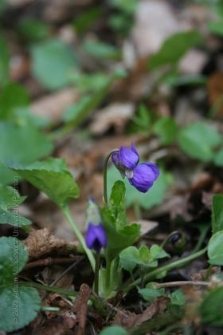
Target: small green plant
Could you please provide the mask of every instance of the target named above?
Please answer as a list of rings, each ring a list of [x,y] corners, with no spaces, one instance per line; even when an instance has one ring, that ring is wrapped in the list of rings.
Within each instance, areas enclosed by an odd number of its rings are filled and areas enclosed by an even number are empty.
[[[170,283],[157,284],[153,280],[163,278],[171,269],[178,268],[199,257],[207,252],[210,265],[223,265],[222,251],[223,231],[223,195],[216,195],[213,199],[213,209],[212,228],[213,234],[206,248],[197,251],[186,257],[160,265],[160,259],[167,259],[171,258],[164,250],[165,241],[162,246],[155,244],[149,248],[145,245],[133,246],[140,236],[140,227],[138,223],[129,224],[125,209],[125,184],[121,181],[116,181],[109,197],[107,193],[108,163],[110,156],[114,165],[131,186],[141,193],[146,193],[152,189],[154,183],[159,176],[159,168],[153,163],[139,163],[139,154],[132,143],[131,148],[123,147],[110,153],[105,161],[104,174],[104,205],[100,209],[93,200],[89,199],[87,210],[87,230],[85,238],[80,232],[70,213],[69,203],[79,195],[79,188],[62,159],[50,158],[41,162],[37,162],[27,165],[22,165],[18,163],[8,163],[7,167],[45,193],[59,206],[70,224],[79,241],[83,251],[88,258],[94,274],[94,280],[93,289],[101,298],[106,299],[117,296],[118,292],[123,292],[124,296],[134,287],[138,287],[138,293],[147,301],[151,301],[160,296],[166,296],[165,289]],[[28,251],[16,237],[4,237],[0,239],[1,253],[0,259],[2,264],[1,271],[0,291],[1,297],[6,303],[5,307],[8,311],[8,318],[4,318],[5,309],[1,309],[0,316],[0,329],[10,331],[18,329],[26,325],[34,319],[41,307],[41,302],[36,288],[60,293],[61,289],[44,285],[18,280],[19,274],[28,260]],[[0,218],[2,223],[9,222],[17,227],[26,227],[31,222],[10,211],[24,201],[12,187],[1,186],[1,213]],[[170,301],[170,310],[176,312],[176,306],[184,306],[184,297],[181,291],[177,290],[167,297]],[[213,310],[207,315],[206,305],[210,299],[216,299],[215,289],[205,299],[201,306],[201,314],[204,320],[213,320]],[[19,314],[11,307],[14,300],[20,305]],[[127,271],[130,275],[129,279],[124,281],[123,271]],[[65,291],[62,293],[73,296],[73,292]],[[13,315],[20,321],[13,321]],[[108,328],[106,334],[113,330]],[[206,286],[212,286],[209,281]],[[176,232],[177,240],[180,235]],[[169,237],[174,238],[175,233]],[[214,323],[219,324],[219,319]],[[176,286],[182,284],[178,282]]]

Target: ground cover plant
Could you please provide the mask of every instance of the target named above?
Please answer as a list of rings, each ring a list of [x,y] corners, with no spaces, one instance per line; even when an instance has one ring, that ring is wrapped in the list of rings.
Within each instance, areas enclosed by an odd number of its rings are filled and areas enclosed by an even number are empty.
[[[188,334],[222,334],[223,324],[223,277],[221,268],[223,264],[223,114],[222,37],[223,1],[170,1],[154,0],[132,1],[114,0],[101,2],[95,0],[59,2],[16,0],[0,2],[0,289],[0,333],[5,334],[97,334],[101,335]]]

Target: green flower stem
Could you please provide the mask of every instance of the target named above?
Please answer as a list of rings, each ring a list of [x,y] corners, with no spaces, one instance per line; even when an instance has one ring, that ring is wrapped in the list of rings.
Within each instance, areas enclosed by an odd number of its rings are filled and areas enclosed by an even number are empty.
[[[157,277],[157,275],[161,274],[163,272],[167,272],[173,269],[181,267],[187,263],[201,256],[207,251],[207,247],[205,247],[205,248],[184,258],[180,259],[176,261],[165,265],[160,267],[145,275],[145,279],[144,277],[145,282],[147,282]],[[140,284],[141,278],[139,278],[130,284],[125,286],[123,290],[126,293],[132,288]]]
[[[104,202],[106,206],[108,205],[108,201],[107,186],[107,176],[108,164],[109,160],[113,153],[120,151],[117,149],[112,150],[110,153],[109,153],[105,159],[103,171],[103,177],[104,187],[103,194]]]
[[[62,210],[63,212],[68,221],[72,228],[75,234],[84,250],[88,258],[90,263],[93,270],[94,272],[95,270],[95,260],[94,256],[92,252],[87,246],[85,242],[85,240],[82,234],[77,226],[73,220],[73,219],[70,213],[69,207],[68,206],[64,208],[62,208]]]
[[[98,296],[99,279],[99,275],[100,261],[100,253],[96,253],[96,257],[95,270],[94,287],[95,292]]]
[[[77,294],[78,293],[72,290],[67,290],[59,287],[46,285],[36,283],[32,282],[19,282],[19,285],[23,287],[32,287],[37,289],[40,290],[52,292],[65,295],[68,296],[76,296]]]

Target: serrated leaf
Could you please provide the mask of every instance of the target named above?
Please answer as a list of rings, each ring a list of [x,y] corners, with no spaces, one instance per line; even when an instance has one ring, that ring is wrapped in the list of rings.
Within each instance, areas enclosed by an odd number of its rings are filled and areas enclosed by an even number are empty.
[[[0,313],[0,328],[2,331],[11,332],[16,330],[22,328],[27,325],[32,321],[33,321],[41,307],[41,300],[36,290],[32,288],[18,286],[18,283],[15,282],[13,285],[7,288],[0,288],[0,300],[1,304]]]
[[[69,84],[69,74],[72,70],[77,64],[77,62],[74,54],[68,45],[67,45],[58,39],[53,39],[45,41],[34,46],[31,51],[32,57],[32,70],[33,74],[40,82],[43,85],[47,88],[53,90],[62,88]]]
[[[9,210],[14,208],[21,204],[24,201],[25,197],[21,197],[17,191],[17,190],[10,186],[5,186],[0,184],[0,208],[3,210]]]
[[[72,175],[67,168],[64,159],[49,158],[44,161],[40,162],[36,162],[32,164],[28,165],[8,164],[8,168],[9,167],[21,175],[25,179],[29,181],[30,183],[43,192],[47,194],[49,198],[53,200],[59,207],[65,207],[73,199],[77,198],[79,195],[79,189]]]
[[[223,230],[221,230],[214,234],[209,241],[208,246],[208,251],[207,249],[209,261],[210,264],[222,266],[223,264]]]
[[[12,171],[9,171],[6,166],[2,166],[5,162],[10,160],[13,158],[14,161],[24,164],[30,163],[33,161],[50,153],[53,147],[51,142],[47,138],[44,134],[42,134],[38,128],[31,124],[26,124],[16,125],[9,122],[0,122],[0,170],[1,174],[0,181],[3,184],[9,183],[13,183],[18,180],[18,174],[12,173]]]
[[[222,143],[222,136],[218,133],[216,129],[207,124],[200,122],[196,122],[189,125],[179,131],[178,139],[178,143],[181,149],[187,154],[192,157],[200,160],[205,162],[209,161],[213,158],[214,152],[214,148],[218,145]]]
[[[16,238],[12,237],[1,237],[0,240],[0,251],[1,249],[0,256],[0,286],[3,284],[12,282],[14,277],[15,276],[20,272],[25,265],[28,259],[28,251],[21,241],[20,243],[20,241]]]
[[[20,227],[21,228],[31,224],[31,221],[28,219],[20,215],[16,212],[11,212],[5,211],[0,209],[0,224],[9,224],[16,227]]]
[[[201,36],[198,31],[192,30],[191,31],[181,32],[175,34],[166,39],[163,44],[160,50],[155,54],[150,57],[149,61],[149,65],[150,69],[154,69],[164,65],[171,64],[176,64],[186,52],[201,40]]]
[[[218,232],[219,231],[223,230],[223,195],[221,194],[215,194],[212,199],[212,233],[214,234]]]
[[[201,304],[199,309],[202,323],[207,324],[213,325],[218,327],[223,326],[222,310],[223,292],[223,287],[219,287],[211,291],[206,295]]]

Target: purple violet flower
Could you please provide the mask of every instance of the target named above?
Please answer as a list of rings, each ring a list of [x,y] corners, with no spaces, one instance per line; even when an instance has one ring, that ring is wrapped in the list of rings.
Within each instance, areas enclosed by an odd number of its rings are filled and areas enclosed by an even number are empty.
[[[97,225],[90,223],[89,222],[88,226],[85,239],[86,240],[86,244],[89,249],[93,249],[94,250],[98,253],[100,252],[101,248],[106,247],[107,243],[107,237],[103,226],[102,223],[101,223]]]
[[[135,187],[139,192],[146,193],[150,189],[155,181],[159,175],[159,169],[156,164],[147,162],[138,164],[139,160],[139,155],[132,142],[130,149],[126,147],[122,147],[116,152],[112,154],[112,161],[123,177],[127,177],[131,185]]]
[[[99,209],[94,200],[90,199],[88,200],[87,213],[87,229],[85,239],[87,247],[94,250],[98,253],[99,253],[101,248],[106,247],[107,243],[107,238],[105,230],[103,226]]]
[[[130,148],[123,146],[116,152],[112,154],[112,161],[116,167],[120,172],[123,177],[124,177],[127,171],[132,171],[137,165],[139,161],[139,157],[138,153],[135,148],[134,144],[132,143]]]

